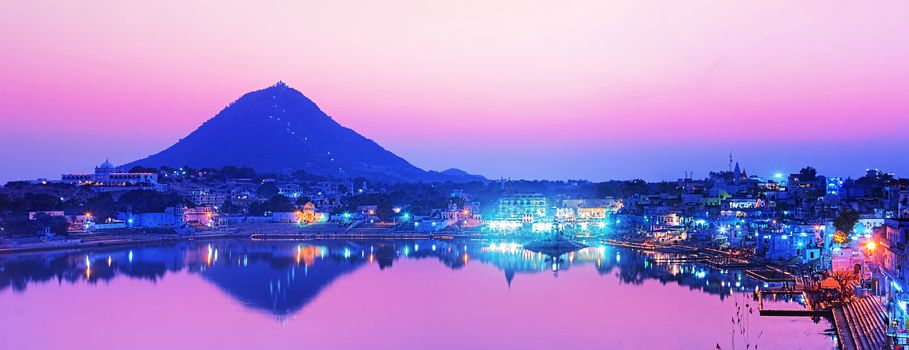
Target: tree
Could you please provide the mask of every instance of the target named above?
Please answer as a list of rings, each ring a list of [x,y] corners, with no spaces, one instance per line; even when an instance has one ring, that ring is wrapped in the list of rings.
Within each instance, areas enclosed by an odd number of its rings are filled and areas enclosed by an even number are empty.
[[[220,207],[220,212],[224,213],[233,214],[241,213],[242,212],[242,208],[238,205],[234,205],[230,200],[225,200],[223,204]]]
[[[134,212],[139,213],[162,212],[167,208],[179,206],[182,202],[182,198],[177,193],[164,193],[148,190],[134,190],[125,193],[119,198],[118,202],[120,210],[130,209]]]
[[[839,284],[842,296],[842,300],[845,301],[847,296],[851,295],[852,287],[854,283],[858,280],[858,276],[852,271],[848,270],[836,270],[831,273],[830,277],[836,281]]]
[[[40,214],[36,216],[35,222],[38,224],[39,229],[42,229],[46,227],[53,233],[57,235],[66,235],[69,225],[68,221],[64,217],[58,216],[53,216],[44,214]]]
[[[42,193],[26,193],[25,195],[17,200],[12,198],[12,202],[19,201],[18,205],[14,204],[10,207],[14,212],[17,209],[21,211],[37,211],[58,210],[62,209],[63,204],[59,197]]]
[[[227,165],[222,167],[219,171],[220,174],[226,178],[256,178],[256,173],[254,169],[247,167],[239,167]]]
[[[288,198],[282,195],[274,195],[265,201],[251,204],[249,208],[250,213],[257,215],[261,215],[267,212],[289,212],[295,209],[293,205]]]
[[[272,182],[266,182],[258,187],[256,191],[257,197],[262,198],[270,198],[274,196],[279,194],[280,191],[276,184]]]
[[[596,196],[599,198],[612,197],[616,197],[621,195],[620,188],[623,182],[617,181],[610,181],[597,184],[596,189]]]
[[[641,179],[632,180],[623,182],[620,188],[620,192],[621,196],[628,196],[636,194],[648,194],[649,190],[647,184],[647,182]]]
[[[841,232],[847,236],[848,236],[852,233],[853,229],[860,218],[859,213],[853,210],[849,209],[845,209],[839,213],[838,217],[834,221],[834,225],[837,231],[837,232]]]
[[[98,194],[98,195],[87,200],[84,207],[85,211],[92,213],[96,220],[102,220],[106,218],[114,217],[120,208],[119,204],[115,201],[114,202],[112,195],[108,192]]]
[[[133,167],[127,172],[132,173],[158,173],[159,171],[158,169],[139,166],[138,165]]]
[[[40,214],[35,217],[35,220],[29,220],[25,218],[17,220],[11,220],[3,222],[3,227],[5,232],[10,235],[35,235],[40,233],[44,228],[48,228],[53,233],[59,235],[65,235],[69,226],[68,222],[64,217],[58,216],[53,216],[45,214]]]
[[[799,173],[802,180],[803,181],[808,182],[812,182],[817,180],[817,173],[816,169],[810,166],[801,169]]]
[[[299,206],[305,205],[307,203],[311,201],[311,198],[310,198],[306,196],[301,196],[296,199],[295,204]]]

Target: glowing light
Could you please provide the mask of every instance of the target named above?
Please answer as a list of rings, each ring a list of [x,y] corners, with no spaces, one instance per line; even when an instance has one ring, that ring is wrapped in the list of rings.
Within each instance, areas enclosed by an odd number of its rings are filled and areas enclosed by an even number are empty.
[[[866,249],[869,251],[874,251],[876,248],[876,243],[873,241],[868,241],[866,244]]]
[[[544,232],[548,232],[552,231],[553,227],[553,223],[533,223],[531,227],[532,228],[532,232],[539,233]]]
[[[494,231],[515,231],[519,229],[523,225],[519,222],[513,221],[495,220],[497,221],[490,221],[488,224],[488,228]]]

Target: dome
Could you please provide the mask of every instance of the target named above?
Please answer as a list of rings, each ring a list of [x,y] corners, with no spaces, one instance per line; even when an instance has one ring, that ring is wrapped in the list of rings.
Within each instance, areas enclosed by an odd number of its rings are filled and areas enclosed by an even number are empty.
[[[100,165],[99,168],[102,169],[110,169],[114,168],[113,164],[108,161],[110,160],[105,160],[105,162]]]

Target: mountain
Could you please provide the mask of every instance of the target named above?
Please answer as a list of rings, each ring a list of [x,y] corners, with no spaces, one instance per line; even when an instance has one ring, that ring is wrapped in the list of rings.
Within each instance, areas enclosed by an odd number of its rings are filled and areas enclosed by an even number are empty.
[[[313,102],[297,90],[281,82],[270,87],[248,93],[229,105],[186,137],[163,151],[123,166],[128,167],[139,165],[147,167],[171,166],[177,167],[186,165],[197,168],[217,168],[225,165],[248,166],[262,172],[290,172],[301,169],[307,172],[324,176],[345,177],[361,176],[380,181],[470,181],[485,178],[460,171],[433,172],[423,170],[354,131],[341,125],[327,115]]]
[[[440,172],[433,171],[429,171],[429,173],[435,176],[457,182],[485,181],[488,181],[484,176],[478,175],[470,174],[465,171],[455,168],[451,168]]]

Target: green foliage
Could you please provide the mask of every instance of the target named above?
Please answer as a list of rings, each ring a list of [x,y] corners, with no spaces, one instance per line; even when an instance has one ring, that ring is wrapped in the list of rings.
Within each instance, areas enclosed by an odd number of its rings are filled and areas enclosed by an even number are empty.
[[[860,216],[858,212],[850,209],[845,209],[839,213],[838,217],[834,221],[834,225],[837,231],[845,233],[848,237],[851,232],[852,234],[853,229],[859,220]]]
[[[245,178],[256,179],[257,175],[254,169],[247,167],[224,166],[217,172],[225,178]]]
[[[48,227],[53,234],[60,235],[66,235],[69,224],[65,217],[57,216],[52,216],[44,214],[39,214],[34,221],[38,224],[40,230],[44,228],[44,227]]]
[[[96,219],[97,220],[102,220],[108,218],[115,217],[117,212],[120,208],[117,202],[115,201],[110,193],[102,193],[85,201],[84,210],[86,212],[91,212]]]
[[[175,193],[165,193],[148,190],[136,190],[127,192],[120,196],[118,203],[118,209],[123,211],[130,210],[135,213],[140,213],[163,212],[166,208],[178,206],[182,204],[182,198]]]
[[[274,196],[279,194],[279,189],[275,183],[271,182],[266,182],[258,187],[256,191],[257,198],[270,198]]]
[[[801,169],[799,173],[802,180],[808,182],[812,182],[817,180],[817,173],[816,169],[810,166]]]
[[[295,208],[288,198],[282,195],[275,195],[264,201],[257,203],[252,203],[249,207],[250,214],[255,215],[262,215],[267,212],[287,212],[294,211]]]
[[[26,193],[23,197],[17,198],[6,196],[0,196],[0,211],[19,212],[38,211],[59,210],[63,209],[63,204],[58,197],[47,194],[39,193]]]
[[[158,169],[154,168],[148,168],[140,166],[134,166],[127,172],[132,173],[158,173],[159,171]]]
[[[233,214],[237,214],[242,213],[243,209],[243,208],[237,205],[235,205],[228,200],[224,200],[226,201],[219,207],[220,212],[224,213]]]
[[[44,214],[38,214],[34,220],[28,220],[24,218],[17,220],[4,221],[3,224],[4,231],[9,235],[38,235],[45,227],[49,228],[52,233],[58,235],[66,235],[69,224],[67,220],[63,217],[57,216],[52,216]]]
[[[596,192],[596,196],[600,198],[609,197],[625,197],[637,194],[643,195],[661,192],[674,192],[677,186],[673,183],[662,182],[649,184],[645,181],[640,179],[626,181],[610,181],[597,184]]]
[[[375,193],[373,194],[362,194],[350,197],[345,200],[344,211],[351,212],[355,211],[358,206],[363,206],[376,205],[377,207],[375,215],[381,220],[391,220],[394,215],[393,208],[392,197],[388,194],[383,194]]]

